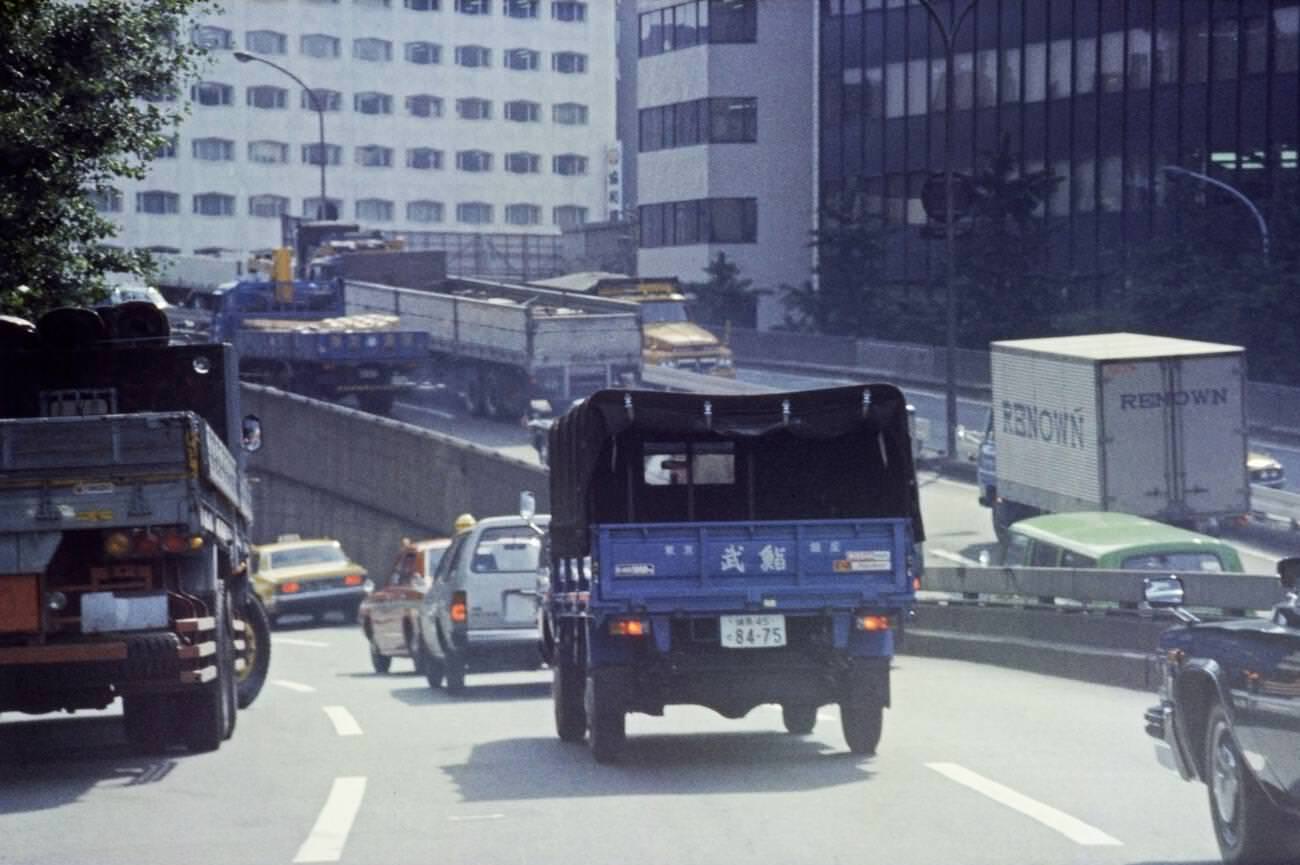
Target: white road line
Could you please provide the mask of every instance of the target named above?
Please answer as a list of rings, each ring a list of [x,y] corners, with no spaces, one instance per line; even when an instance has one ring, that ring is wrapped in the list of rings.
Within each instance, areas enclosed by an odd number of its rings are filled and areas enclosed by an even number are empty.
[[[950,551],[936,548],[925,549],[926,553],[961,565],[978,567],[982,566],[980,562]],[[924,577],[922,579],[924,583]]]
[[[341,736],[357,736],[362,735],[362,730],[358,723],[349,711],[343,706],[326,706],[322,708],[334,726],[337,734]]]
[[[315,692],[315,688],[308,685],[286,680],[273,680],[271,684],[290,690],[301,693],[310,693]]]
[[[403,402],[396,402],[394,406],[410,411],[432,415],[448,420],[455,420],[457,416],[450,412]]]
[[[351,828],[363,800],[366,784],[366,777],[341,777],[335,779],[328,797],[309,835],[300,847],[293,862],[300,863],[336,862],[340,859]]]
[[[1057,809],[1033,799],[957,764],[936,762],[925,765],[932,770],[997,802],[1021,813],[1083,846],[1122,846],[1122,842],[1094,827]]]
[[[330,643],[306,639],[280,636],[276,636],[272,638],[274,643],[280,645],[289,645],[316,648],[326,648],[330,646]]]
[[[499,813],[494,814],[474,815],[452,815],[448,816],[448,820],[454,822],[459,822],[478,821],[503,819],[506,815]]]

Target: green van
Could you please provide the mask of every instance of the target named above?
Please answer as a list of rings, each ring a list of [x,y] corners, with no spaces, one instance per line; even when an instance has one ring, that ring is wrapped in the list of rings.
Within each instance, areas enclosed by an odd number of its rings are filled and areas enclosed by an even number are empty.
[[[1233,547],[1214,538],[1133,515],[1113,512],[1072,512],[1039,516],[1018,521],[1009,527],[1003,564],[1011,566],[1173,571],[1243,572],[1239,556]]]

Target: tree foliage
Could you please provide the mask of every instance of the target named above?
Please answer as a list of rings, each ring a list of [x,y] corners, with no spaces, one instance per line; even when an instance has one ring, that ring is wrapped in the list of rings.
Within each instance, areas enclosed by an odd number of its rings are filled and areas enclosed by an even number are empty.
[[[105,272],[122,271],[144,275],[150,267],[149,256],[107,246],[116,229],[98,213],[89,195],[112,196],[114,180],[139,178],[182,114],[172,103],[147,103],[141,97],[178,93],[197,70],[203,51],[188,40],[188,16],[214,8],[202,0],[0,0],[0,163],[0,313],[32,316],[54,306],[90,301],[103,294]]]
[[[720,251],[703,270],[707,278],[703,282],[691,283],[687,287],[695,296],[695,313],[701,321],[719,324],[729,323],[745,327],[755,326],[757,293],[752,286],[752,280],[741,277],[739,266]]]

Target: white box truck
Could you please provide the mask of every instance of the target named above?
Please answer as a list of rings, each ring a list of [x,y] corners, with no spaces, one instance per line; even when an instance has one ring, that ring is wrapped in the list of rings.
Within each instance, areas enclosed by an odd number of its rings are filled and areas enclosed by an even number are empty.
[[[1184,526],[1204,526],[1215,520],[1249,513],[1244,349],[1236,346],[1130,333],[1101,334],[995,342],[991,344],[992,412],[980,460],[980,503],[992,508],[994,526],[1000,537],[1011,522],[1041,513],[1093,510],[1126,512]]]

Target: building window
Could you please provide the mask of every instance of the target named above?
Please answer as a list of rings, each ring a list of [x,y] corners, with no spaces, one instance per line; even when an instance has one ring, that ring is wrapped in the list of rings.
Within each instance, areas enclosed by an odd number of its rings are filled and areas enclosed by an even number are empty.
[[[98,213],[117,213],[123,210],[123,197],[121,191],[110,188],[103,190],[92,190],[87,193],[88,198]]]
[[[647,57],[692,47],[700,44],[751,43],[757,40],[757,0],[691,0],[673,6],[644,13],[639,16],[640,41],[639,56]],[[880,0],[875,0],[875,7],[880,8]]]
[[[250,141],[247,147],[248,158],[249,162],[272,164],[288,162],[289,154],[289,147],[287,143],[268,140]]]
[[[353,57],[360,60],[372,62],[387,62],[392,60],[392,43],[386,40],[374,38],[361,38],[353,40]]]
[[[713,44],[755,42],[757,37],[757,0],[709,0],[706,20],[702,9],[700,15],[702,27],[707,28],[707,40]]]
[[[235,208],[235,198],[231,195],[213,192],[194,195],[192,199],[192,210],[194,214],[209,216],[233,216]]]
[[[287,53],[287,36],[282,33],[266,30],[246,32],[245,44],[248,51],[263,54],[282,55]]]
[[[385,199],[367,198],[356,200],[355,205],[355,217],[358,221],[371,223],[382,222],[392,222],[394,214],[394,206],[393,202]]]
[[[379,145],[364,145],[356,148],[355,153],[356,164],[367,167],[391,167],[393,152],[392,148]]]
[[[490,49],[484,46],[472,45],[456,46],[455,53],[455,61],[457,65],[473,68],[486,67],[490,66]]]
[[[198,138],[192,140],[192,158],[208,161],[234,161],[234,141],[220,138]]]
[[[441,223],[444,218],[444,207],[441,202],[426,200],[409,201],[406,206],[406,217],[408,221],[422,223]]]
[[[561,154],[553,157],[553,174],[569,176],[587,175],[588,161],[586,157],[576,154]]]
[[[175,102],[178,97],[177,89],[170,86],[159,90],[144,93],[141,98],[150,103],[164,103]]]
[[[750,198],[715,198],[644,205],[639,208],[641,231],[640,247],[645,248],[690,245],[704,243],[757,243],[757,200]]]
[[[323,155],[320,143],[302,145],[302,162],[307,164],[316,165],[324,164],[329,165],[339,165],[341,161],[342,146],[326,143],[324,147]]]
[[[492,155],[486,151],[478,150],[457,151],[456,161],[458,170],[469,172],[487,172],[491,170],[492,162]]]
[[[354,94],[354,112],[370,115],[392,114],[392,95],[374,92],[363,92]]]
[[[406,165],[411,168],[426,170],[432,170],[443,169],[443,154],[441,150],[427,147],[419,147],[406,150]]]
[[[540,224],[541,216],[541,207],[533,204],[519,203],[505,206],[505,222],[512,225],[519,225],[523,226]]]
[[[318,110],[330,112],[341,111],[342,93],[332,89],[319,89],[301,91],[301,107],[313,111]]]
[[[515,48],[505,50],[503,57],[505,67],[512,70],[531,71],[538,69],[540,58],[540,52],[525,48]]]
[[[644,152],[692,146],[704,143],[748,143],[757,141],[757,100],[749,97],[727,98],[723,97],[697,100],[643,109],[639,113],[639,151]]]
[[[491,119],[491,101],[478,98],[463,98],[456,101],[458,117],[469,120],[484,120]]]
[[[138,213],[155,214],[175,214],[179,212],[179,195],[173,192],[159,191],[142,191],[136,193],[136,209]]]
[[[192,44],[208,50],[228,50],[234,47],[233,35],[231,31],[220,27],[209,25],[204,25],[193,28],[192,36]]]
[[[456,0],[456,11],[468,15],[490,15],[490,0]]]
[[[552,56],[552,69],[557,72],[565,74],[579,74],[587,72],[587,55],[576,52],[554,52]]]
[[[246,105],[261,109],[283,109],[287,107],[287,89],[268,85],[249,86],[246,91]]]
[[[443,99],[429,94],[417,94],[406,97],[405,103],[407,112],[412,116],[425,118],[434,117],[441,117],[443,113]]]
[[[339,38],[323,34],[305,34],[300,39],[300,50],[303,55],[318,58],[338,58],[341,53],[341,43]]]
[[[505,170],[510,173],[521,174],[534,174],[540,172],[540,155],[526,152],[513,152],[505,155],[504,164]]]
[[[491,224],[493,220],[492,205],[482,202],[462,202],[457,205],[457,221],[464,224]]]
[[[540,122],[540,103],[523,100],[517,100],[505,103],[504,110],[504,116],[506,120],[517,122]]]
[[[233,93],[234,89],[231,85],[213,82],[200,82],[192,87],[191,96],[192,100],[200,105],[207,106],[227,106],[233,104]]]
[[[504,0],[504,12],[506,16],[511,18],[526,19],[536,18],[538,14],[539,0]]]
[[[437,11],[439,8],[439,0],[404,0],[404,7],[413,11]]]
[[[326,199],[323,206],[320,197],[304,198],[302,214],[305,218],[323,220],[337,220],[342,212],[342,200],[335,198]]]
[[[407,42],[404,47],[404,52],[406,60],[413,63],[424,65],[440,64],[441,48],[437,43],[427,42]]]
[[[552,208],[552,223],[562,228],[569,228],[579,226],[587,221],[587,208],[574,205],[563,205]]]
[[[389,8],[391,5],[391,0],[354,0],[354,4],[360,6],[370,8]]]
[[[154,159],[171,159],[176,158],[178,149],[179,135],[175,134],[171,136],[165,137],[154,152]]]
[[[751,143],[757,141],[757,107],[755,98],[710,98],[709,103],[709,142],[714,143]]]
[[[586,20],[586,3],[573,0],[557,0],[551,4],[551,12],[553,20],[573,22],[581,22]]]
[[[146,251],[153,254],[180,254],[180,248],[166,245],[151,245],[142,248]]]
[[[249,196],[249,215],[254,217],[269,218],[275,218],[288,213],[289,201],[287,197],[271,194],[261,194]]]
[[[576,103],[560,103],[553,106],[553,122],[562,125],[586,125],[588,121],[588,106]]]

